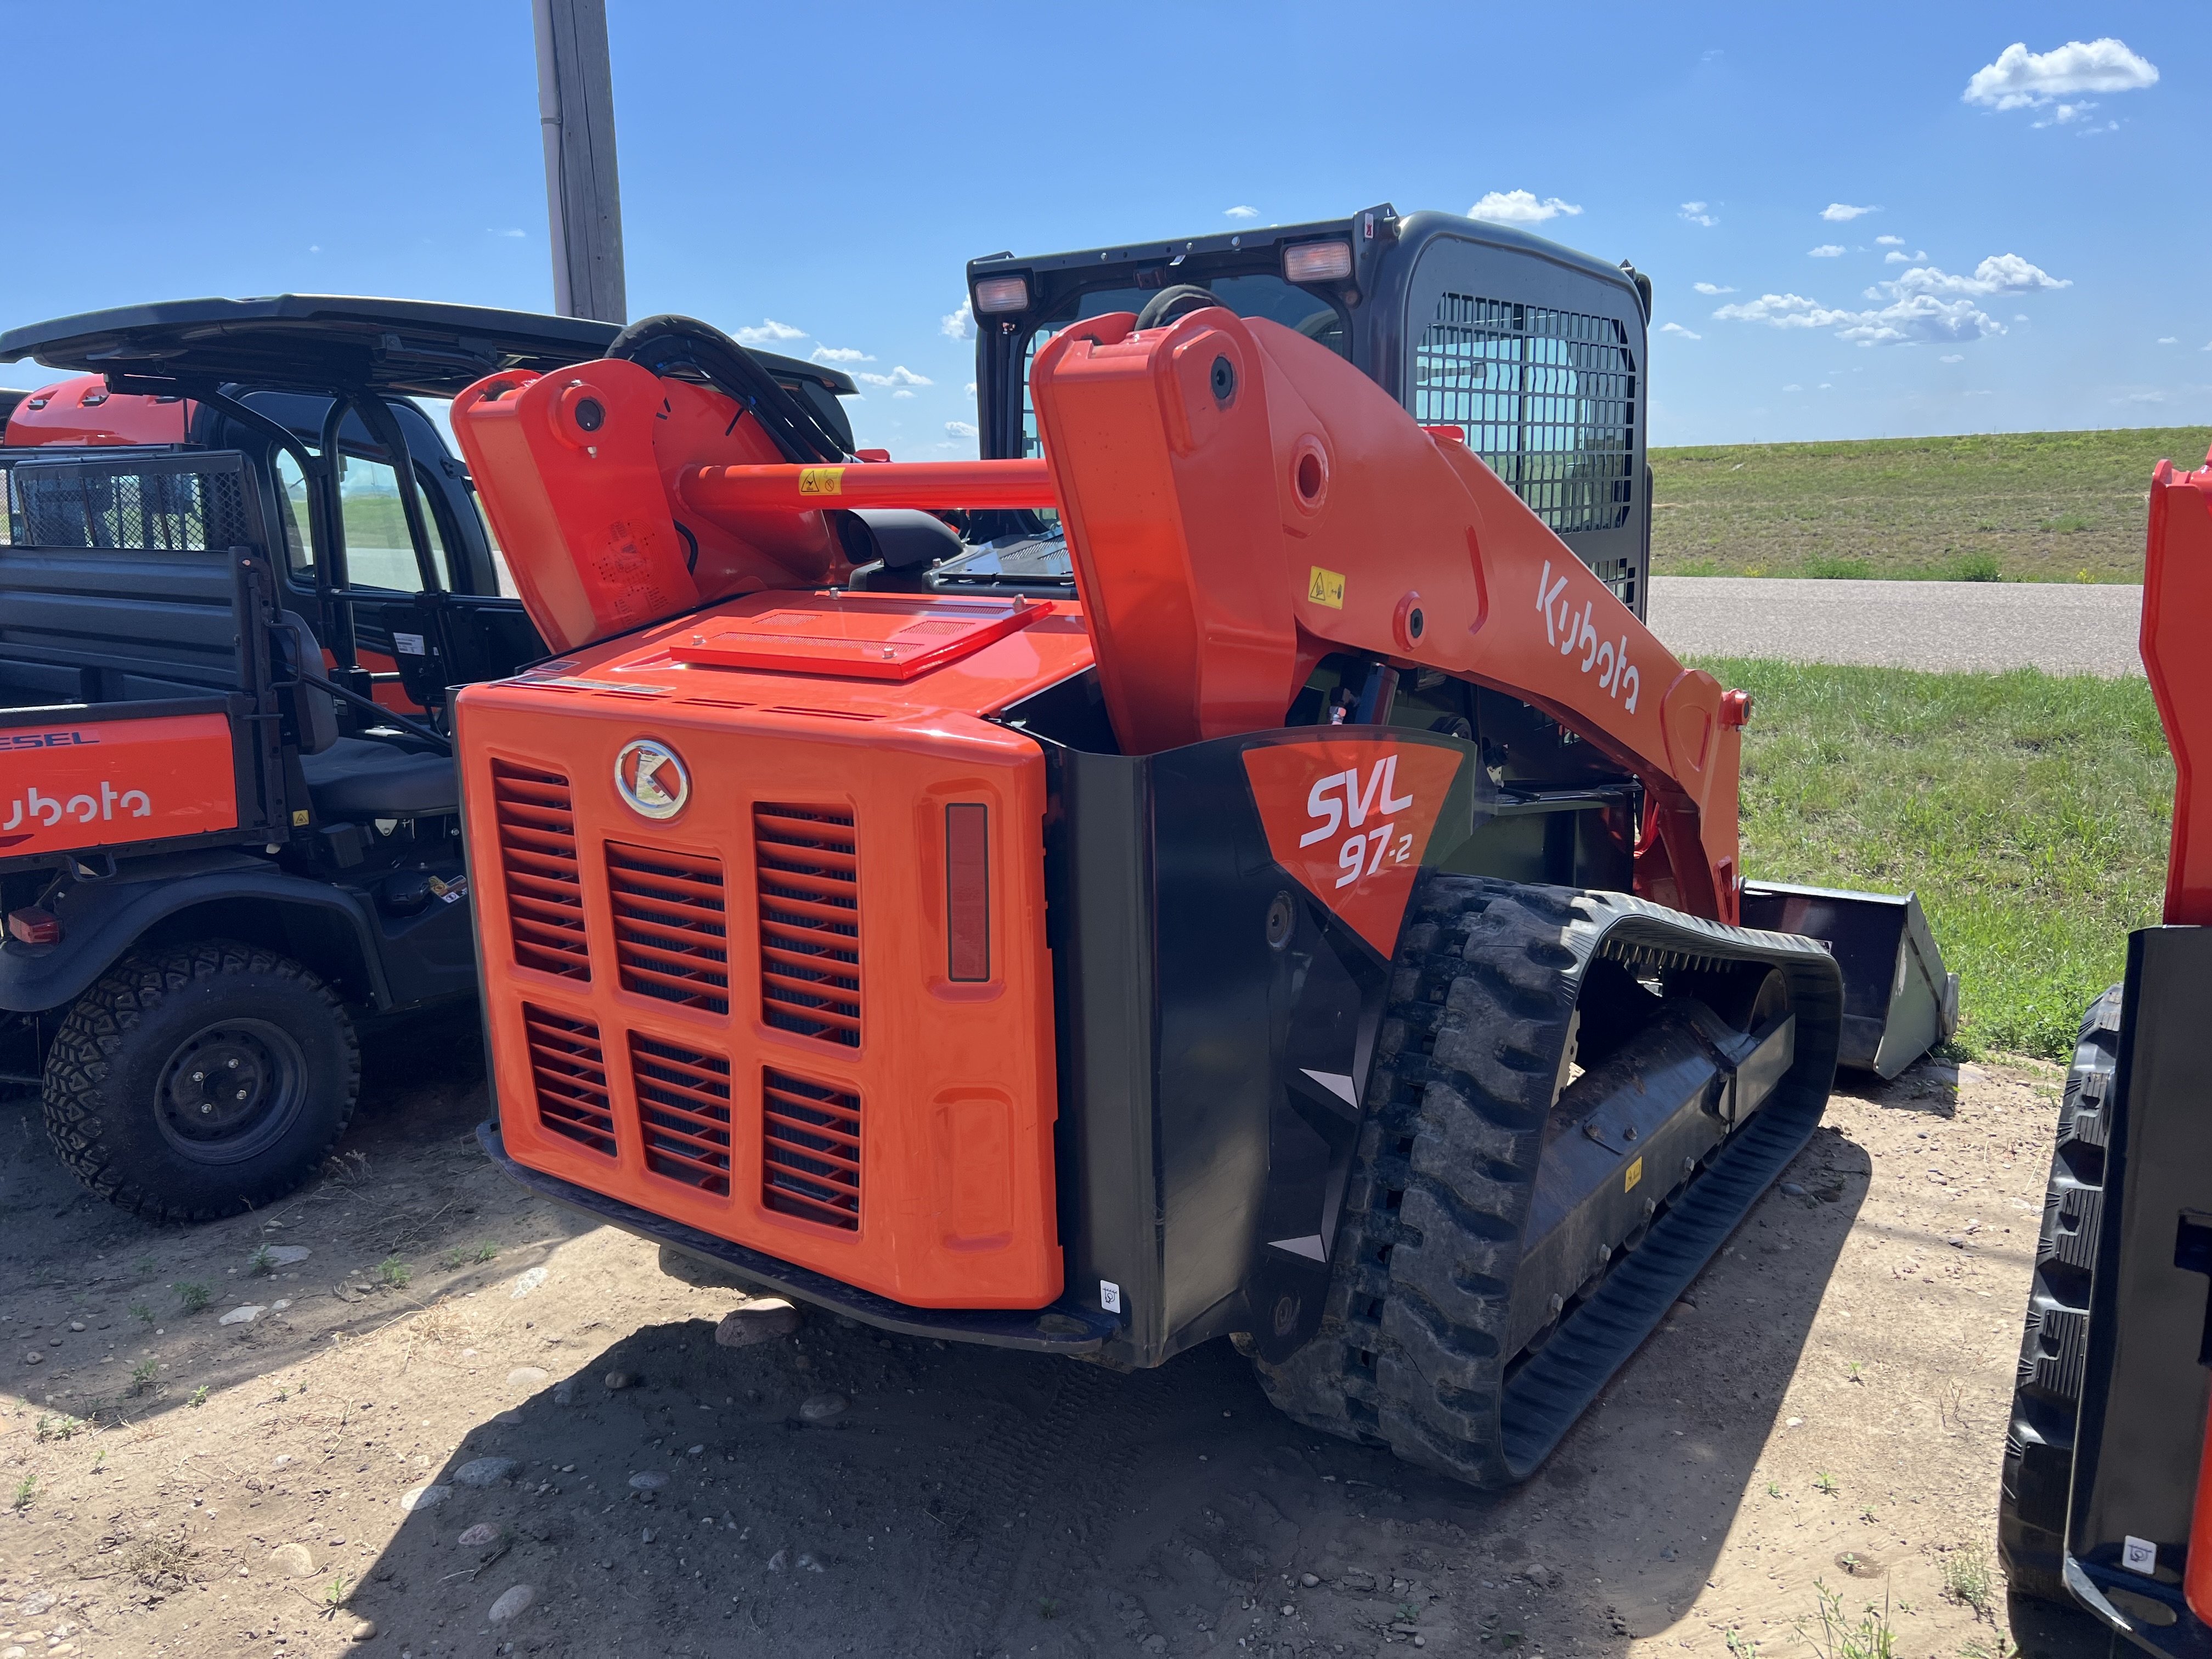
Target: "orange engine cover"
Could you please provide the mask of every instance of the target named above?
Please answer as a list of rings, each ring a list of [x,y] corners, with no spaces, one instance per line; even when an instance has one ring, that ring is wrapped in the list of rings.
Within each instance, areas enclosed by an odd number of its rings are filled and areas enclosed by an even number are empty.
[[[468,687],[458,698],[459,752],[503,1144],[520,1163],[902,1303],[923,1307],[1038,1308],[1060,1291],[1051,1138],[1056,1095],[1050,970],[1043,927],[1044,758],[1034,740],[964,711],[996,699],[975,693],[1064,676],[1086,656],[1079,625],[1044,605],[1024,631],[977,641],[969,653],[905,685],[845,680],[835,659],[779,673],[722,663],[714,642],[779,606],[787,640],[834,634],[837,599],[787,593],[750,599],[512,681]]]

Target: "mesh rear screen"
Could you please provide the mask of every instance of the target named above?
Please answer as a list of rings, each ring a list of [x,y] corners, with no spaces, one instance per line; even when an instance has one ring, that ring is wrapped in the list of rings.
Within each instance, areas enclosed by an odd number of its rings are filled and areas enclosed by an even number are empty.
[[[64,465],[19,463],[5,470],[8,541],[15,545],[137,550],[208,550],[255,544],[239,471],[118,467],[114,470],[80,464]]]
[[[1626,522],[1632,500],[1634,476],[1635,367],[1623,325],[1615,319],[1447,292],[1416,348],[1413,414],[1424,425],[1455,425],[1465,431],[1467,442],[1553,532],[1562,533],[1613,529]]]

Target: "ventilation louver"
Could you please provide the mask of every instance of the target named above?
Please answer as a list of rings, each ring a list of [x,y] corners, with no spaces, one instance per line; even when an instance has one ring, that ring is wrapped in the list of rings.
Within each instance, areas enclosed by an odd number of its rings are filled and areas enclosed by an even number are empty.
[[[588,982],[590,968],[571,793],[566,776],[496,759],[492,763],[495,815],[514,960],[517,965]]]
[[[761,942],[762,1018],[772,1027],[848,1047],[858,1047],[861,1030],[855,831],[850,811],[831,807],[756,804],[754,824]]]
[[[605,848],[609,896],[621,982],[623,989],[717,1014],[727,1013],[727,968],[723,870],[719,858],[610,842]]]
[[[614,1158],[617,1149],[614,1122],[597,1024],[559,1014],[526,1003],[522,1007],[539,1123],[549,1132],[569,1139],[605,1157]]]
[[[769,1069],[763,1073],[763,1201],[768,1209],[852,1231],[859,1228],[861,1171],[860,1099],[853,1093]]]
[[[731,1066],[726,1059],[634,1032],[629,1036],[632,1084],[637,1103],[641,1144],[647,1169],[718,1196],[730,1193],[731,1145]]]

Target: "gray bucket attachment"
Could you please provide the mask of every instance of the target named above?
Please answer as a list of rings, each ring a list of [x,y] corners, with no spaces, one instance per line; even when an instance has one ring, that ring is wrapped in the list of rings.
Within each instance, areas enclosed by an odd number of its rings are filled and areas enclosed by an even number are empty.
[[[1741,923],[1748,927],[1810,937],[1824,945],[1840,967],[1845,991],[1839,1063],[1890,1079],[1954,1031],[1957,1022],[1959,977],[1947,970],[1915,894],[1885,895],[1750,881],[1742,888]]]

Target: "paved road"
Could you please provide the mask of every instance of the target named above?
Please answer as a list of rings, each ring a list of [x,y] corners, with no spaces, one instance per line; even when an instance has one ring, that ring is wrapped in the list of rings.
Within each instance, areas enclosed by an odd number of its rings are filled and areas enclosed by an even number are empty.
[[[2052,674],[2117,676],[2142,672],[2136,641],[2142,590],[2136,586],[1666,577],[1653,580],[1649,620],[1654,632],[1678,654],[1765,657],[1799,661],[1897,666],[1941,672],[1992,671],[2033,665]]]

